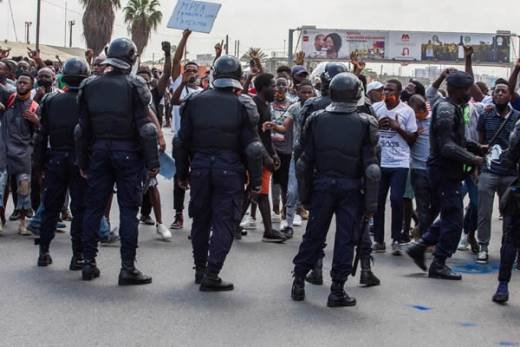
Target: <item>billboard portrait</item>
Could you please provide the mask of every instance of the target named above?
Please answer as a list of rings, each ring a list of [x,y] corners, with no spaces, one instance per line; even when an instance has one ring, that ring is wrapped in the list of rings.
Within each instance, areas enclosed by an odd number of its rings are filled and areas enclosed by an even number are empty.
[[[302,48],[309,59],[348,60],[352,52],[357,52],[361,58],[367,61],[406,61],[422,63],[436,62],[457,63],[464,62],[464,46],[472,46],[474,52],[473,59],[475,63],[492,64],[510,64],[511,40],[510,35],[491,34],[400,31],[380,31],[313,29],[303,29],[302,34]]]
[[[367,60],[382,60],[385,56],[386,34],[381,32],[363,31],[329,30],[303,30],[302,48],[308,58],[315,59],[340,60],[348,60],[352,52],[357,51],[360,57]]]

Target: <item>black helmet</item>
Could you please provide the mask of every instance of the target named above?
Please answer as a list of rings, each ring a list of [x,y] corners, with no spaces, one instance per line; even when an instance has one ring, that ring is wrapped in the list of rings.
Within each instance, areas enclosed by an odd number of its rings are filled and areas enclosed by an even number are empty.
[[[66,83],[71,86],[78,86],[81,82],[85,78],[89,77],[90,73],[90,69],[86,61],[82,59],[77,58],[73,57],[65,61],[63,68],[62,75],[63,75],[62,80]]]
[[[124,70],[130,70],[135,63],[138,56],[137,52],[137,48],[133,41],[127,38],[119,38],[112,41],[109,46],[106,50],[106,54],[107,58],[103,63],[103,64],[112,66],[119,69]]]
[[[216,88],[226,88],[231,87],[239,89],[242,89],[242,85],[240,83],[240,79],[242,75],[242,68],[239,60],[232,56],[224,55],[218,59],[214,64],[213,85]]]
[[[340,73],[348,72],[348,71],[345,65],[340,63],[327,63],[325,67],[325,71],[320,75],[323,84],[329,84],[336,75]]]
[[[344,72],[336,75],[332,80],[329,87],[331,100],[334,102],[338,102],[357,103],[362,96],[363,91],[362,84],[358,77],[351,73]]]

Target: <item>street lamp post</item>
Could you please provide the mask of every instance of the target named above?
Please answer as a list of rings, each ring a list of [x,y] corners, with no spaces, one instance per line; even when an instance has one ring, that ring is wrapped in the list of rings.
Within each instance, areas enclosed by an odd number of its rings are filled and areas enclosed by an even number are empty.
[[[75,20],[70,20],[72,21],[69,21],[70,32],[69,33],[69,47],[72,47],[72,33],[73,27],[76,23],[75,24]]]
[[[36,50],[39,51],[40,41],[40,26],[41,8],[41,0],[37,0],[37,14],[36,33]]]

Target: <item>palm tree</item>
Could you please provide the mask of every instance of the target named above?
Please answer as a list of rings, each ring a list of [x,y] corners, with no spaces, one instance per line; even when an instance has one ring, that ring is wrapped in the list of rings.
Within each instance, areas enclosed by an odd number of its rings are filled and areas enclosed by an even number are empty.
[[[158,0],[129,0],[128,4],[123,10],[125,14],[125,21],[129,26],[129,32],[131,33],[132,39],[136,45],[139,53],[141,55],[145,48],[151,35],[152,30],[156,30],[161,21],[163,16],[161,11],[157,9],[160,5]]]
[[[254,48],[252,47],[248,49],[248,51],[241,57],[241,61],[244,61],[248,62],[252,60],[258,60],[261,62],[265,62],[265,61],[268,57],[266,53],[264,52],[259,48]]]
[[[120,0],[80,0],[85,9],[82,20],[84,29],[84,35],[88,48],[91,48],[96,56],[100,54],[104,48],[106,44],[110,42],[112,35],[115,16],[115,10],[121,8]]]

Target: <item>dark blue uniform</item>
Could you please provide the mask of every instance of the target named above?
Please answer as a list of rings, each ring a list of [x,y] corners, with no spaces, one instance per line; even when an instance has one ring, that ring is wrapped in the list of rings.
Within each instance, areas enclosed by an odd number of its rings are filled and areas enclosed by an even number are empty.
[[[374,194],[362,194],[366,184],[365,175],[366,169],[373,165],[377,166],[377,124],[372,117],[357,113],[355,105],[348,107],[335,107],[333,103],[327,110],[315,113],[308,119],[305,129],[305,145],[302,156],[297,165],[297,170],[301,202],[310,205],[310,218],[298,253],[294,259],[294,277],[304,277],[313,267],[322,254],[322,250],[333,215],[336,216],[336,230],[331,277],[334,282],[343,283],[352,272],[354,249],[362,235],[363,216],[367,209],[366,201],[370,206],[369,210],[374,210],[376,202]]]
[[[55,231],[61,209],[64,203],[67,190],[70,190],[71,204],[71,210],[73,217],[71,228],[72,249],[75,256],[81,257],[82,251],[82,223],[84,214],[86,182],[81,176],[75,158],[74,130],[78,123],[79,115],[79,110],[77,102],[77,88],[72,88],[65,93],[54,93],[47,96],[43,99],[40,110],[41,127],[37,135],[35,149],[35,161],[38,167],[44,162],[45,168],[44,195],[43,202],[45,207],[41,226],[40,243],[48,247],[55,235]]]
[[[463,114],[463,107],[454,104],[447,100],[436,104],[433,111],[430,137],[431,141],[431,153],[428,163],[429,175],[431,186],[435,188],[432,193],[432,210],[440,212],[440,219],[432,225],[422,238],[426,245],[436,245],[434,256],[443,261],[453,255],[456,251],[463,227],[463,201],[461,189],[461,183],[465,176],[464,165],[476,165],[479,158],[465,150],[466,141],[465,136],[465,128]]]
[[[83,82],[79,96],[81,138],[79,142],[80,152],[80,166],[87,174],[87,193],[83,237],[83,251],[85,259],[94,259],[97,253],[98,229],[109,197],[115,184],[117,188],[117,196],[120,209],[120,223],[121,255],[123,266],[129,267],[134,263],[138,239],[138,224],[137,213],[142,200],[143,182],[143,172],[145,168],[145,161],[141,152],[139,140],[139,129],[149,124],[148,107],[151,96],[143,80],[115,70],[104,75],[92,77]]]
[[[189,214],[193,219],[191,234],[194,260],[196,269],[207,269],[208,274],[217,275],[220,271],[233,242],[233,233],[240,221],[245,179],[245,163],[246,149],[254,143],[258,143],[258,136],[248,114],[246,107],[230,89],[214,89],[190,97],[183,106],[181,128],[176,139],[175,152],[178,179],[184,181],[190,178],[191,194]],[[252,180],[255,187],[260,185],[261,171],[253,174]],[[261,169],[261,156],[257,161]]]

